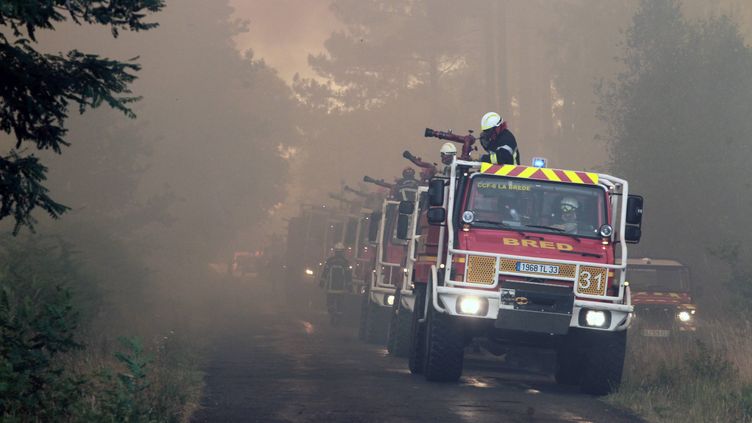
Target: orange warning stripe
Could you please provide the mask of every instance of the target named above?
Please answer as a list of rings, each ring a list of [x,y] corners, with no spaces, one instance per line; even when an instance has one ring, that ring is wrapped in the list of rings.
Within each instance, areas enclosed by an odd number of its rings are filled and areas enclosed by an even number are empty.
[[[598,184],[598,177],[597,173],[532,167],[513,165],[496,165],[489,163],[482,163],[480,171],[485,174],[489,174],[527,179],[546,180],[557,182],[565,182],[570,183],[594,185]]]

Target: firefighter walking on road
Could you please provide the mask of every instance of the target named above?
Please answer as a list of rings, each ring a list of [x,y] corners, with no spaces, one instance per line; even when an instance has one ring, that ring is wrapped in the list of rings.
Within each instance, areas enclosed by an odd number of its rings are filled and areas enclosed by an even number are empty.
[[[327,302],[327,307],[332,325],[336,325],[340,322],[344,309],[344,298],[350,290],[352,285],[352,275],[349,262],[344,254],[345,248],[341,241],[334,245],[334,255],[327,259],[320,274],[319,281],[320,286],[326,290]]]
[[[481,161],[496,164],[505,164],[520,165],[520,159],[516,139],[507,126],[507,122],[496,112],[488,112],[482,118],[480,140],[482,147],[488,152],[481,157]]]

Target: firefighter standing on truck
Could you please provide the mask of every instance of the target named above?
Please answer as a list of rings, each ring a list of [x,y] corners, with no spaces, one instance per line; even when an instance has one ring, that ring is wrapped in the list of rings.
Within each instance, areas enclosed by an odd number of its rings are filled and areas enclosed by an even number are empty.
[[[320,286],[326,290],[327,300],[327,307],[332,324],[337,324],[343,312],[344,302],[344,295],[351,289],[352,283],[352,276],[349,262],[344,254],[345,248],[341,242],[337,242],[334,247],[334,255],[327,259],[320,275],[319,282]]]
[[[519,152],[516,140],[512,132],[508,129],[506,121],[496,112],[489,112],[482,116],[480,141],[482,146],[488,153],[481,156],[481,161],[496,164],[506,164],[519,165],[520,161]]]
[[[457,150],[454,144],[450,142],[446,142],[441,146],[440,153],[441,161],[444,166],[444,168],[442,172],[444,176],[449,176],[451,171],[451,165],[457,153]]]

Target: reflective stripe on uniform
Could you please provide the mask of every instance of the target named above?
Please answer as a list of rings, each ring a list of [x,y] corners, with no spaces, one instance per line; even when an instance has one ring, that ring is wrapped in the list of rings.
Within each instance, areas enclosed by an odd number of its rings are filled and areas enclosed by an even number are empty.
[[[509,152],[512,157],[516,156],[515,155],[515,150],[511,147],[508,145],[505,145],[501,146],[501,148]]]
[[[490,153],[490,162],[493,164],[499,164],[498,162],[496,153]]]

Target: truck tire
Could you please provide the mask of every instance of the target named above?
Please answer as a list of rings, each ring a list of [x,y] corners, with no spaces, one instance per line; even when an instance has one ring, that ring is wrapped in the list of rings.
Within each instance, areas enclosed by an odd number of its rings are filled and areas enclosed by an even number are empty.
[[[408,363],[411,374],[422,374],[424,369],[425,347],[426,336],[425,332],[426,322],[420,322],[423,316],[425,306],[426,288],[424,284],[415,286],[415,300],[414,311],[411,317],[410,334],[408,356]]]
[[[463,368],[465,340],[463,331],[459,320],[447,314],[440,313],[434,309],[430,298],[426,298],[429,302],[426,332],[426,346],[424,375],[428,381],[445,382],[454,382],[458,380],[462,373]]]
[[[366,328],[365,333],[366,337],[365,341],[370,344],[380,344],[382,345],[386,343],[387,332],[388,328],[388,314],[383,311],[379,305],[373,303],[369,299],[367,307],[368,311],[367,312]]]
[[[412,318],[412,313],[406,308],[402,306],[400,300],[392,314],[389,331],[389,335],[391,346],[390,353],[396,357],[407,358],[409,353],[410,337]]]
[[[581,346],[578,342],[577,332],[573,329],[562,341],[556,351],[557,358],[556,362],[555,379],[558,384],[567,385],[579,385],[582,374],[582,365],[584,361],[581,351]]]
[[[398,323],[397,321],[399,302],[400,304],[400,293],[397,289],[394,295],[394,302],[390,310],[390,316],[388,329],[387,342],[387,352],[392,355],[394,355],[394,348],[396,340],[397,334],[397,327]]]
[[[360,310],[360,317],[358,335],[358,339],[362,341],[366,340],[367,327],[368,315],[369,307],[368,309],[369,301],[369,292],[367,289],[366,292],[361,295]]]
[[[582,372],[581,391],[593,395],[605,395],[615,391],[620,386],[625,356],[627,331],[614,332],[588,331],[589,333],[583,334],[586,358]]]

